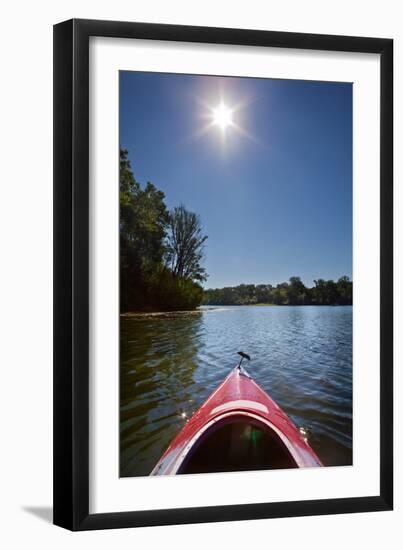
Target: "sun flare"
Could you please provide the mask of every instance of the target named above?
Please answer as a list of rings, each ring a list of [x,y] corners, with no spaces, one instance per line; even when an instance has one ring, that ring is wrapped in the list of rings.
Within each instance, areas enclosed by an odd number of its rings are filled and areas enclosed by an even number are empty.
[[[212,110],[213,124],[218,126],[224,132],[228,127],[233,125],[233,110],[227,107],[224,103],[220,103],[217,107]]]
[[[193,136],[197,139],[209,133],[215,134],[215,139],[219,140],[223,150],[232,147],[236,144],[239,137],[246,138],[256,142],[256,139],[243,126],[241,121],[245,122],[245,117],[239,113],[247,107],[251,101],[245,99],[236,103],[226,100],[221,94],[213,104],[198,97],[198,102],[204,111],[200,116],[205,122]]]

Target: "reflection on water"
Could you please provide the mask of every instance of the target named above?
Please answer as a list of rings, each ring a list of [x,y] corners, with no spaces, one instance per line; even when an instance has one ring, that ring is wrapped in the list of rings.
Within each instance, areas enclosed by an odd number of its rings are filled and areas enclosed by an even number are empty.
[[[120,476],[148,475],[170,442],[191,415],[221,382],[236,362],[236,352],[241,349],[253,357],[247,369],[258,383],[270,394],[301,429],[325,465],[347,465],[352,463],[352,307],[289,306],[269,307],[240,307],[205,308],[201,311],[185,313],[122,315],[120,322],[121,339],[120,378]]]

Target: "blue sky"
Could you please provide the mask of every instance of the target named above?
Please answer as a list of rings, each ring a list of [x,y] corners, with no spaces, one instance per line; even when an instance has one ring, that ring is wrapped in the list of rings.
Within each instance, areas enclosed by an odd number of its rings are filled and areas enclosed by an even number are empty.
[[[205,265],[210,276],[204,287],[232,286],[242,283],[278,283],[298,274],[308,286],[317,278],[336,279],[343,275],[352,276],[352,84],[339,83],[126,72],[120,72],[120,142],[122,147],[127,148],[136,179],[142,184],[151,181],[165,193],[167,206],[171,208],[180,204],[199,214],[208,239],[205,251]],[[231,110],[234,125],[223,132],[217,125],[211,125],[211,110],[221,103]]]

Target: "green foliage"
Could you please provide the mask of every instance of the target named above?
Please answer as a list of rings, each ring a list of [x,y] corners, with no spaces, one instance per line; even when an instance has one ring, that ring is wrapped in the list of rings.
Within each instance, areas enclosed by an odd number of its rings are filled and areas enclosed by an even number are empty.
[[[327,281],[320,279],[314,281],[315,285],[313,288],[307,288],[303,283],[299,277],[294,276],[289,279],[289,282],[284,282],[279,284],[275,287],[269,284],[255,285],[248,285],[242,284],[236,287],[227,287],[220,289],[209,289],[204,292],[204,296],[203,303],[210,305],[243,305],[264,304],[287,305],[352,305],[352,283],[347,276],[343,276],[336,283],[332,280]]]
[[[205,280],[207,274],[201,265],[202,255],[202,246],[207,237],[202,236],[199,218],[181,206],[169,213],[164,202],[165,195],[149,181],[143,190],[132,172],[127,150],[120,149],[120,303],[121,311],[145,310],[164,310],[193,309],[202,303],[203,291],[197,281]],[[180,262],[174,271],[165,264],[168,258],[172,261],[173,227],[178,228],[181,234],[176,233]]]
[[[148,182],[144,190],[140,187],[139,183],[135,180],[131,170],[130,162],[127,158],[127,150],[121,150],[120,161],[120,239],[131,248],[138,264],[143,269],[147,269],[147,264],[160,263],[165,252],[164,241],[166,234],[169,215],[164,202],[165,195],[155,187],[152,183]]]
[[[150,290],[151,294],[149,298],[149,302],[154,309],[159,309],[164,311],[175,310],[193,310],[201,304],[203,297],[203,289],[199,284],[191,280],[176,276],[169,268],[161,267],[159,271],[155,273],[152,279]]]

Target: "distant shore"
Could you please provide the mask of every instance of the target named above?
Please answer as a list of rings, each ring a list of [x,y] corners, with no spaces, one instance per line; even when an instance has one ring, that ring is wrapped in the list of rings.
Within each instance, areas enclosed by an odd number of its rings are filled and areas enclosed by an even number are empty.
[[[353,284],[348,276],[343,276],[336,280],[327,280],[319,278],[314,280],[314,286],[309,287],[304,284],[300,277],[292,276],[285,282],[279,283],[275,286],[269,283],[257,284],[242,284],[220,288],[214,288],[204,289],[203,303],[207,305],[299,305],[352,305]]]
[[[210,311],[219,310],[228,307],[281,307],[288,306],[293,307],[297,304],[279,304],[258,303],[254,304],[216,304],[214,305],[206,304],[194,309],[188,310],[139,310],[127,312],[121,312],[119,316],[128,318],[145,317],[170,317],[186,315],[198,314],[204,311]],[[330,306],[334,307],[349,306],[353,304],[301,304],[296,307],[317,307]]]
[[[307,304],[289,304],[285,303],[281,304],[267,303],[249,303],[241,304],[237,303],[237,304],[205,304],[200,307],[220,308],[225,307],[275,307],[293,306],[300,307],[313,307],[336,306],[338,307],[343,306],[352,306],[352,303],[346,304],[333,303],[331,304],[317,304],[313,303]]]

